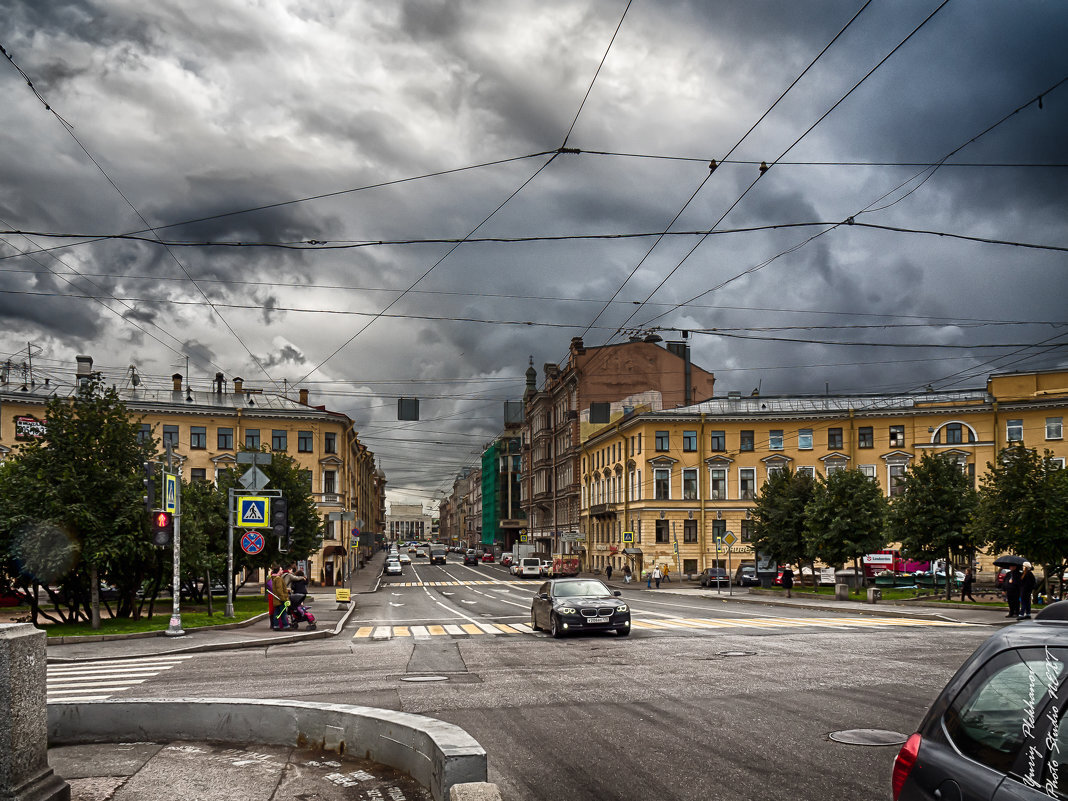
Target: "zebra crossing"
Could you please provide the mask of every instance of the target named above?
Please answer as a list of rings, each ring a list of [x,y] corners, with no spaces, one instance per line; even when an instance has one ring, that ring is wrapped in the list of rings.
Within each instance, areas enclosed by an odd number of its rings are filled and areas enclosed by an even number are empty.
[[[824,628],[848,630],[862,628],[899,627],[957,627],[969,625],[958,622],[887,617],[853,618],[779,618],[761,617],[757,618],[723,619],[692,618],[632,619],[632,630],[653,632],[688,631],[710,632],[716,630],[739,629],[773,629]],[[492,623],[479,621],[466,623],[450,623],[415,625],[364,625],[359,627],[353,636],[353,640],[388,640],[402,638],[417,638],[440,637],[467,638],[485,636],[536,635],[527,623]]]
[[[384,582],[381,587],[386,588],[413,587],[480,586],[492,585],[499,586],[507,585],[516,586],[527,586],[533,590],[538,586],[538,582],[527,580],[474,580],[454,581],[432,581]]]
[[[80,701],[105,700],[122,691],[127,690],[179,665],[192,656],[191,655],[153,656],[133,659],[107,660],[69,664],[49,664],[47,668],[47,702],[70,700]]]

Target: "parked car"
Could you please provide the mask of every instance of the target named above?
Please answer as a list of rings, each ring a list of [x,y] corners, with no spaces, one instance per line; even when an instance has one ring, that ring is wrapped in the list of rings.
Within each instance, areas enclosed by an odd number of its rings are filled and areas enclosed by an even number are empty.
[[[463,560],[463,565],[476,565],[480,563],[474,551],[469,549],[464,555]]]
[[[487,551],[482,555],[481,560],[483,562],[491,563],[495,561],[494,555],[492,551]]]
[[[553,565],[552,560],[541,560],[539,568],[539,577],[551,577]]]
[[[715,567],[713,568],[706,568],[700,575],[700,584],[702,587],[723,586],[725,587],[730,585],[730,577],[726,569]]]
[[[989,801],[994,798],[1022,801],[1065,797],[1068,793],[1068,772],[1063,763],[1068,746],[1068,724],[1063,715],[1063,696],[1068,676],[1068,600],[1048,605],[1032,620],[1001,629],[980,645],[947,684],[895,758],[891,780],[893,801],[927,801],[940,798],[964,801]]]
[[[403,571],[402,566],[399,560],[387,560],[385,564],[384,573],[386,575],[402,575]]]
[[[754,565],[743,565],[738,570],[735,577],[735,585],[740,586],[748,587],[751,586],[760,586],[760,582]]]
[[[542,561],[535,557],[525,557],[520,559],[518,564],[517,575],[523,578],[532,577],[539,577],[542,565]]]
[[[550,579],[541,585],[532,602],[530,627],[535,630],[548,629],[553,637],[560,638],[569,633],[594,630],[613,630],[620,636],[628,636],[632,627],[629,606],[620,598],[621,592],[610,590],[601,580],[581,578]]]

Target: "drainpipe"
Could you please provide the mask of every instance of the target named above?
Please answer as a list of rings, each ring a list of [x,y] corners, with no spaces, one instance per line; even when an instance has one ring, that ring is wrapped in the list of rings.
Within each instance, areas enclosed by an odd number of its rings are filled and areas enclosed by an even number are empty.
[[[705,530],[706,522],[706,497],[711,491],[711,483],[708,466],[705,462],[704,448],[706,432],[706,415],[702,412],[700,416],[699,432],[698,467],[699,487],[701,482],[701,474],[705,473],[706,492],[699,491],[700,506],[699,517],[699,533],[698,537],[700,561],[699,569],[703,571],[707,566],[706,561],[706,534]]]

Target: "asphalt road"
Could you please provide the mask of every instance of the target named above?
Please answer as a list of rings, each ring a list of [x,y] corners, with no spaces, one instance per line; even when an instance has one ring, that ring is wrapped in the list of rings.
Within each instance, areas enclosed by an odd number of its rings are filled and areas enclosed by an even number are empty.
[[[361,596],[359,609],[340,638],[260,649],[193,655],[164,667],[148,665],[143,683],[112,696],[275,697],[370,705],[429,715],[460,725],[482,743],[489,755],[490,777],[509,801],[604,799],[889,799],[889,773],[897,747],[864,747],[833,743],[827,734],[847,729],[886,729],[908,734],[951,674],[991,630],[982,626],[907,625],[888,619],[768,607],[666,593],[623,591],[633,610],[635,630],[627,639],[610,633],[554,640],[546,634],[525,632],[531,597],[541,582],[514,580],[499,566],[442,566],[416,565],[385,581],[376,594]]]

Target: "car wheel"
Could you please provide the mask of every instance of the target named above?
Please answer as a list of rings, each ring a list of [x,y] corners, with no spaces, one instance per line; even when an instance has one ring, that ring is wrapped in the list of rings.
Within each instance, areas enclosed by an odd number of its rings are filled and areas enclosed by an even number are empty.
[[[625,627],[623,628],[617,628],[616,632],[618,636],[629,636],[631,630],[630,627]]]
[[[542,629],[538,625],[536,621],[536,617],[532,610],[530,620],[530,628],[534,631],[539,631]]]
[[[550,618],[550,631],[553,637],[558,639],[564,637],[564,632],[558,620],[557,616],[554,613]]]

